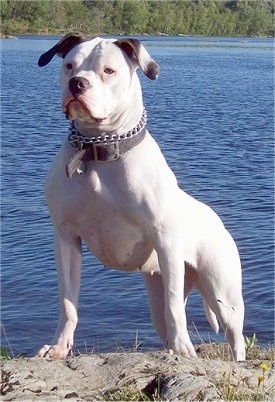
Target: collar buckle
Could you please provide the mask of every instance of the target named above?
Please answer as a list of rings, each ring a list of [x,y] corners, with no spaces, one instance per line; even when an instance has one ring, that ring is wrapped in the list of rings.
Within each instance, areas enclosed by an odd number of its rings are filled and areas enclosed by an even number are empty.
[[[94,143],[92,144],[93,150],[93,157],[95,161],[105,162],[106,161],[112,161],[116,160],[120,158],[120,152],[119,141],[114,141],[114,142],[107,144],[98,143]]]

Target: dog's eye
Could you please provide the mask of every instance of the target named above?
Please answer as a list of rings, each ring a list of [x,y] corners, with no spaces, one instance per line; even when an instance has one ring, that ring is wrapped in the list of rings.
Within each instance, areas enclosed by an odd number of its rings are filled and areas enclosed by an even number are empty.
[[[73,67],[72,63],[67,63],[65,66],[67,70],[71,70]]]
[[[109,75],[114,73],[114,70],[110,68],[105,68],[104,71],[104,73],[109,74]]]

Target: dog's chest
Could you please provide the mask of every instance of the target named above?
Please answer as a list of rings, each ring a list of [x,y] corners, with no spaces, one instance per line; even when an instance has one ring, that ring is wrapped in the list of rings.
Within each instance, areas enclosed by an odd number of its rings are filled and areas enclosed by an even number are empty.
[[[109,267],[128,271],[147,270],[146,263],[152,252],[152,248],[146,237],[140,228],[133,225],[123,218],[116,217],[106,213],[104,217],[101,215],[94,219],[85,222],[83,221],[78,224],[76,230],[87,246],[90,251],[105,265]]]
[[[122,270],[130,271],[137,270],[147,271],[155,269],[156,262],[152,263],[152,257],[149,265],[147,262],[153,250],[142,214],[136,194],[123,174],[118,175],[90,169],[81,175],[75,174],[72,179],[66,181],[66,186],[59,186],[54,182],[49,181],[50,192],[53,196],[48,197],[49,208],[55,221],[65,222],[65,226],[84,241],[90,251],[106,266]]]

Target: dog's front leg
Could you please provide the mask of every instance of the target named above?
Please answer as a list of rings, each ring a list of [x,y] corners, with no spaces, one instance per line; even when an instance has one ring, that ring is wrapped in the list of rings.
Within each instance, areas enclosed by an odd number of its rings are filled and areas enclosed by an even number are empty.
[[[44,345],[38,353],[38,356],[54,358],[65,358],[71,349],[72,349],[74,333],[77,323],[77,307],[80,284],[82,252],[81,247],[81,239],[62,230],[55,229],[54,237],[55,257],[58,276],[60,310],[58,326],[53,340],[52,345]]]
[[[184,284],[185,268],[182,247],[177,247],[173,241],[172,243],[162,245],[158,253],[159,262],[161,271],[164,288],[165,310],[165,317],[167,333],[167,345],[170,353],[183,354],[186,356],[196,356],[196,353],[192,344],[188,333],[184,303]]]

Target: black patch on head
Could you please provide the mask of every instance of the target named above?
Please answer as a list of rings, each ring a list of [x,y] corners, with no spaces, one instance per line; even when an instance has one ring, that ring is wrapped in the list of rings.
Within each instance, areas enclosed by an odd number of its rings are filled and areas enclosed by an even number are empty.
[[[38,65],[41,67],[47,65],[52,59],[55,55],[64,58],[66,55],[73,47],[82,42],[90,39],[84,37],[80,34],[76,33],[72,33],[66,35],[54,46],[46,52],[40,56],[39,60],[38,61]]]
[[[148,63],[147,68],[146,75],[149,79],[154,80],[158,78],[159,72],[159,65],[153,60],[152,60]]]
[[[144,63],[141,62],[140,49],[142,45],[140,41],[139,40],[130,38],[131,39],[126,39],[118,40],[113,43],[116,45],[124,51],[129,58],[137,63],[142,70],[145,75],[150,79],[154,80],[158,77],[159,71],[159,67],[157,63],[151,58],[147,65],[144,68]]]
[[[139,41],[135,39],[124,39],[120,40],[117,40],[114,44],[121,48],[127,55],[130,59],[133,59],[137,61],[138,63],[138,56],[141,45],[140,41]]]

